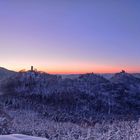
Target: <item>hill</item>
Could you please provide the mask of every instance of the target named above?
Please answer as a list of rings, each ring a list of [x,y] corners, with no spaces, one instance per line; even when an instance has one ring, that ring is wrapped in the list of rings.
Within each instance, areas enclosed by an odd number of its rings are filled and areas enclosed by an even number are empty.
[[[15,74],[17,73],[14,71],[9,70],[2,67],[0,67],[0,80],[2,80],[11,76]]]
[[[66,127],[68,132],[69,131],[69,127],[73,126],[74,131],[78,130],[74,136],[70,131],[68,136],[72,135],[73,139],[79,137],[80,140],[80,135],[85,135],[78,132],[83,130],[83,126],[86,126],[87,135],[89,136],[87,129],[88,128],[92,127],[91,131],[95,131],[95,134],[100,134],[95,130],[103,128],[102,133],[108,136],[106,132],[110,130],[108,127],[113,126],[113,128],[118,127],[119,131],[124,127],[125,128],[124,124],[132,127],[128,130],[133,132],[132,128],[135,127],[138,131],[139,125],[138,120],[140,116],[140,79],[136,77],[131,74],[124,72],[117,73],[106,79],[103,75],[99,75],[91,73],[78,75],[73,78],[64,77],[59,75],[53,75],[36,71],[21,71],[12,76],[9,77],[1,83],[1,87],[2,91],[7,94],[1,95],[0,101],[1,105],[12,118],[13,125],[11,127],[7,132],[26,134],[37,136],[42,136],[47,138],[52,137],[52,138],[60,136],[60,138],[68,134],[62,134],[61,127],[55,127],[59,125],[63,124],[65,129]],[[56,132],[52,132],[49,128],[53,126],[53,130],[55,129],[60,130],[60,134],[56,134]],[[132,136],[135,136],[135,139],[140,136],[136,136],[135,133],[138,134],[135,130]],[[118,130],[113,137],[122,137],[117,135]],[[123,133],[127,136],[129,132],[128,131]],[[99,139],[97,135],[95,139]],[[75,125],[79,127],[76,129]],[[116,129],[112,130],[116,132]]]

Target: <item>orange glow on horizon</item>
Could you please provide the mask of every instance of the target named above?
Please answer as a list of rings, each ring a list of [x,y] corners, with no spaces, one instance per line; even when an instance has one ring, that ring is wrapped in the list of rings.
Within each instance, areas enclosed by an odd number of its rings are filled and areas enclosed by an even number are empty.
[[[52,63],[53,64],[49,63],[48,62],[48,66],[43,66],[39,65],[37,66],[33,63],[32,63],[35,69],[37,69],[39,71],[43,71],[47,73],[54,74],[77,74],[92,73],[117,73],[121,71],[122,70],[124,70],[129,73],[140,73],[140,66],[118,66],[102,65],[103,64],[97,65],[99,64],[85,63],[80,62],[78,63],[70,63],[66,64]],[[2,65],[2,67],[7,68],[7,69],[17,71],[17,72],[23,69],[28,70],[30,70],[30,65],[24,64],[20,65],[22,66],[12,65],[8,65]]]
[[[85,68],[81,69],[81,70],[77,68],[78,69],[70,69],[64,68],[62,69],[58,68],[57,70],[49,68],[37,68],[38,71],[41,71],[52,74],[78,74],[93,73],[116,73],[122,71],[120,70],[125,70],[126,72],[133,73],[140,73],[139,69],[137,70],[134,68],[121,68],[109,67],[111,68],[107,67],[103,67],[103,68],[87,69],[83,69]],[[19,71],[23,69],[15,68],[17,69],[13,69],[13,70],[18,72]],[[26,69],[24,70],[28,70],[30,69]]]

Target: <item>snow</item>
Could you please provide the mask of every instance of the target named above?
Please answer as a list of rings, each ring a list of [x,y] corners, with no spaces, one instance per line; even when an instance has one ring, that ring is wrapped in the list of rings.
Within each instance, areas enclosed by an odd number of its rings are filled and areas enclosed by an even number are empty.
[[[0,135],[0,140],[48,140],[46,138],[42,138],[29,136],[18,134],[13,134],[9,135]]]

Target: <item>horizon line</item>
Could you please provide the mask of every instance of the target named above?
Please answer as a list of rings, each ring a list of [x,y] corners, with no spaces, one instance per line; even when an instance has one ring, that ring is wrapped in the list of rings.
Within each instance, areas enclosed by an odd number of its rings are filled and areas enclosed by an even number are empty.
[[[108,70],[107,72],[107,70],[105,71],[101,70],[103,71],[97,71],[99,72],[95,71],[81,71],[83,72],[77,71],[68,71],[70,72],[63,71],[59,71],[61,70],[57,71],[42,70],[40,69],[41,70],[35,69],[33,70],[37,70],[39,72],[44,72],[50,74],[61,74],[66,75],[71,74],[69,75],[73,74],[71,75],[85,74],[89,73],[98,74],[113,74],[118,73],[123,71],[123,70],[123,69],[112,71],[112,72]],[[14,69],[10,69],[5,67],[0,67],[11,71],[18,72],[22,71],[22,70],[26,72],[27,71],[31,70],[32,69],[28,69],[28,70],[23,68],[23,69],[18,70]],[[136,73],[140,73],[139,71],[134,71],[124,70],[126,72],[126,73],[130,73],[135,74]]]

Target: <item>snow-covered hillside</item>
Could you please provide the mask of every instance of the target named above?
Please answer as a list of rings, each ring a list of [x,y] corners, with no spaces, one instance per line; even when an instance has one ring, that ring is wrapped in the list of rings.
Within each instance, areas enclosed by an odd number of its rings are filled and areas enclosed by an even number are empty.
[[[131,74],[126,73],[122,72],[112,75],[112,77],[108,79],[105,78],[101,75],[97,75],[92,73],[79,75],[74,78],[64,78],[58,75],[52,75],[45,73],[34,71],[30,71],[26,72],[20,72],[15,75],[8,78],[1,82],[0,86],[1,90],[4,94],[0,96],[0,134],[4,135],[11,134],[22,134],[34,136],[44,137],[50,139],[56,140],[60,139],[65,140],[76,139],[81,140],[81,138],[86,139],[90,138],[101,139],[101,137],[104,139],[108,139],[109,136],[116,139],[127,138],[129,134],[135,139],[139,138],[140,98],[140,79],[135,77]]]
[[[2,87],[3,92],[9,94],[4,96],[0,99],[4,105],[9,105],[15,108],[36,109],[34,110],[38,111],[43,114],[48,114],[48,116],[52,116],[57,120],[62,113],[69,115],[66,118],[65,114],[61,119],[63,118],[67,120],[71,115],[75,117],[90,118],[97,114],[115,114],[120,115],[133,114],[137,115],[140,114],[140,101],[139,103],[140,97],[140,79],[135,77],[131,74],[126,73],[122,72],[116,74],[109,80],[100,75],[97,75],[92,73],[79,75],[77,78],[73,79],[66,78],[64,79],[60,76],[56,75],[52,75],[44,73],[34,72],[28,71],[30,72],[22,72],[17,74],[17,75],[7,79],[7,81],[4,81]],[[56,106],[60,114],[52,111],[52,110],[56,110]],[[58,115],[58,118],[53,116],[57,113]]]
[[[16,72],[6,69],[2,67],[0,67],[0,80],[2,80],[11,76],[15,74],[16,74]]]
[[[80,75],[75,79],[70,79],[66,78],[64,79],[59,76],[36,72],[22,72],[24,73],[19,73],[15,76],[10,78],[3,82],[3,92],[7,93],[1,96],[0,101],[3,107],[8,108],[8,112],[12,109],[18,112],[24,110],[29,112],[34,111],[40,115],[52,121],[61,122],[70,122],[76,124],[84,124],[93,125],[97,122],[102,122],[103,117],[108,119],[112,118],[118,120],[128,120],[129,118],[133,120],[138,120],[140,113],[140,96],[139,79],[130,74],[126,73],[121,73],[115,74],[109,81],[102,76],[94,74],[93,73]],[[11,131],[8,126],[1,134],[9,134]],[[40,132],[44,136],[46,132],[40,130],[39,134]],[[25,131],[17,131],[18,129],[13,133],[19,133]],[[23,134],[27,134],[29,133],[21,133]],[[29,134],[32,134],[30,131]],[[38,131],[37,134],[38,137]]]
[[[91,126],[87,123],[81,123],[78,125],[74,123],[68,122],[60,122],[52,121],[46,117],[41,116],[35,112],[31,111],[16,110],[10,110],[8,109],[7,111],[9,115],[13,118],[13,126],[11,126],[11,133],[16,134],[23,134],[38,137],[42,137],[51,140],[139,140],[140,136],[140,118],[138,121],[134,120],[119,120],[113,119],[109,120],[104,118],[101,122],[95,121]]]
[[[29,136],[18,134],[13,134],[9,135],[0,135],[0,140],[48,140],[46,138],[42,138]]]

